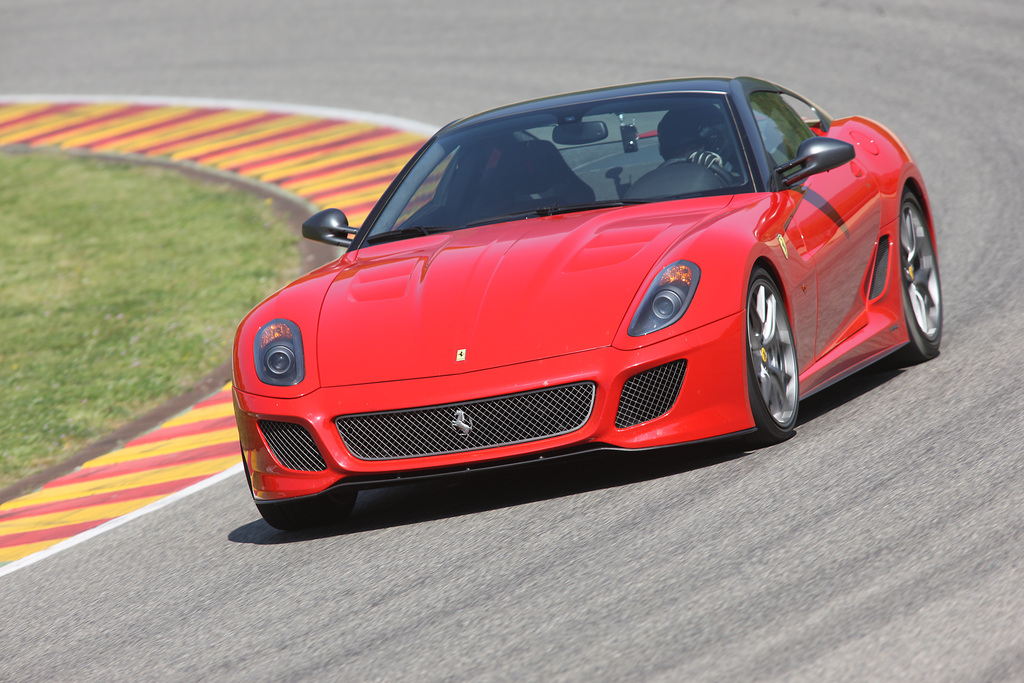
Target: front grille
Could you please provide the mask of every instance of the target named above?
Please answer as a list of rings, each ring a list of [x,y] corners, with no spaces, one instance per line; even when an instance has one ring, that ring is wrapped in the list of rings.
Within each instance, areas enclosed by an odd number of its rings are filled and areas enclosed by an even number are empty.
[[[581,428],[589,419],[595,399],[595,383],[585,382],[472,401],[405,410],[337,417],[335,422],[348,450],[357,458],[368,460],[385,460],[436,455],[482,449],[537,440],[565,434]]]
[[[290,423],[265,420],[259,420],[258,425],[274,456],[277,460],[290,469],[304,471],[323,471],[327,469],[325,462],[309,432],[301,425]]]
[[[888,236],[882,236],[879,241],[876,252],[876,256],[872,274],[869,292],[868,299],[873,299],[881,295],[885,288],[887,277],[888,268],[889,240]]]
[[[679,360],[647,370],[630,377],[624,384],[614,426],[620,429],[634,426],[653,419],[667,412],[677,399],[685,372],[686,360]]]

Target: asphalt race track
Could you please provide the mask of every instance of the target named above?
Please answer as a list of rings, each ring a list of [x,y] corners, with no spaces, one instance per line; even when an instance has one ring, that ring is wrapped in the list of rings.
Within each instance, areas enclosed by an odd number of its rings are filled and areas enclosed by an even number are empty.
[[[922,167],[935,208],[945,299],[944,351],[934,362],[897,372],[867,371],[805,402],[796,439],[751,453],[708,450],[600,459],[523,473],[362,494],[350,523],[304,535],[275,532],[258,517],[239,475],[0,579],[0,680],[753,680],[1023,680],[1024,664],[1024,396],[1017,344],[1024,336],[1021,290],[1024,142],[1017,129],[1024,109],[1024,6],[1012,0],[794,3],[735,0],[691,8],[652,1],[376,3],[246,0],[153,2],[46,0],[0,0],[0,93],[225,98],[335,107],[394,115],[437,125],[488,106],[569,89],[682,75],[756,75],[779,81],[822,103],[833,115],[864,114],[886,123],[910,145]]]

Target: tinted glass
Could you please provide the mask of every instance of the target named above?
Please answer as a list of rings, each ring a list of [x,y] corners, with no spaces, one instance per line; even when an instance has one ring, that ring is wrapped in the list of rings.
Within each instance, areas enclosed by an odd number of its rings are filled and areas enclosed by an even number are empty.
[[[750,103],[767,153],[775,161],[776,165],[780,165],[796,157],[800,143],[814,135],[807,124],[789,107],[778,93],[764,92],[755,92],[750,97]]]
[[[470,126],[439,136],[422,154],[371,226],[371,235],[405,228],[456,229],[555,208],[561,211],[620,201],[656,201],[674,198],[753,191],[746,158],[737,138],[733,115],[724,95],[700,93],[624,98],[531,112]]]

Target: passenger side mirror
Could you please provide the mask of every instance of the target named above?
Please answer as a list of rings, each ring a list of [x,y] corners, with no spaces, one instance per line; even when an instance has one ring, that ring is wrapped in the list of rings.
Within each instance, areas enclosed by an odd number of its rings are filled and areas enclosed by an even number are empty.
[[[811,176],[836,168],[854,159],[857,152],[853,145],[836,139],[821,137],[813,137],[803,141],[798,149],[796,158],[776,168],[776,176],[786,188],[791,187]],[[797,169],[794,173],[787,175],[790,171]]]
[[[302,224],[302,234],[304,238],[340,247],[346,248],[350,246],[352,240],[350,235],[355,231],[349,228],[347,218],[341,210],[334,208],[328,208],[313,215]]]

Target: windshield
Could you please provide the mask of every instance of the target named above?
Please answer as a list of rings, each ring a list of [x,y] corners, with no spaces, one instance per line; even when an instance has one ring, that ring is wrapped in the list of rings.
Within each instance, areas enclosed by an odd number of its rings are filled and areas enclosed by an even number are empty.
[[[752,191],[750,176],[725,95],[697,93],[622,98],[541,110],[461,128],[439,136],[421,155],[373,222],[367,242],[372,243],[404,235],[415,236],[504,220],[633,203]]]

